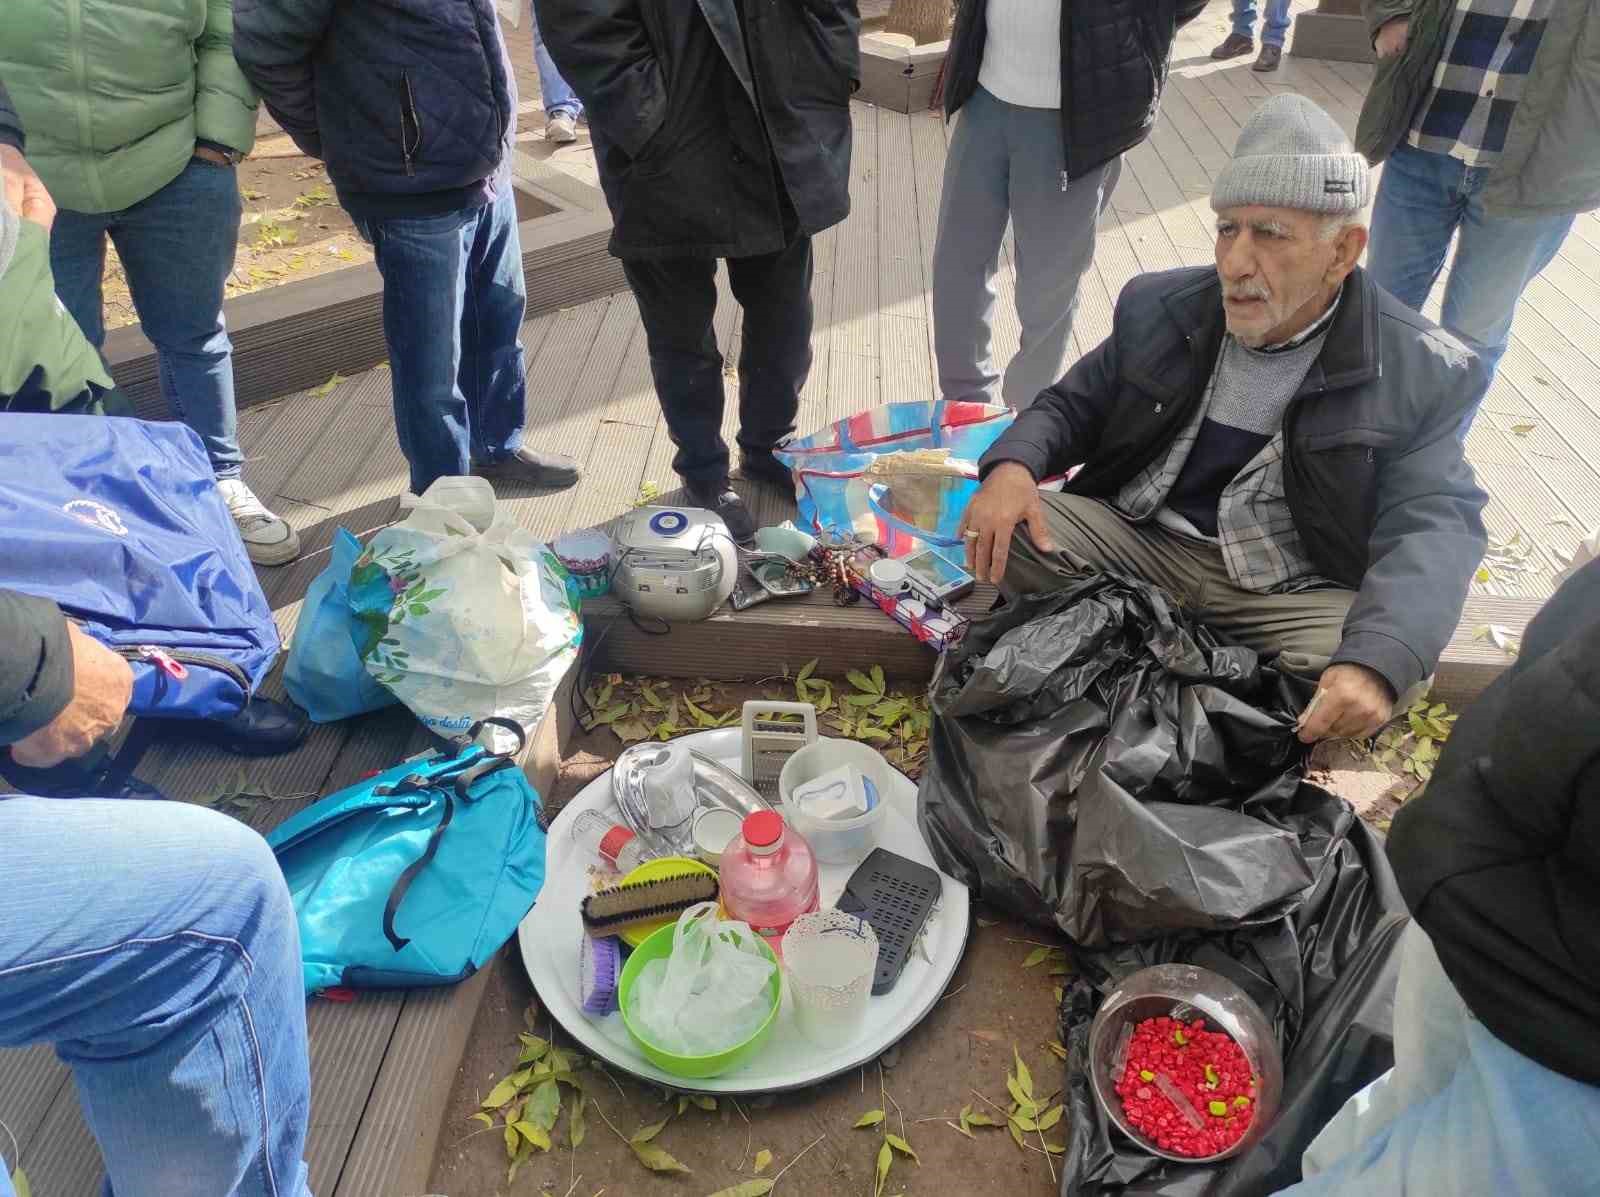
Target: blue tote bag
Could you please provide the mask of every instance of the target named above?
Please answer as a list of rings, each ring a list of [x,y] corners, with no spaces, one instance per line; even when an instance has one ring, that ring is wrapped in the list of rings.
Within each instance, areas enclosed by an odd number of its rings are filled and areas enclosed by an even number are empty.
[[[88,634],[130,660],[134,677],[131,713],[166,718],[224,718],[238,713],[272,666],[281,646],[276,625],[197,434],[182,424],[59,414],[7,414],[0,430],[0,587],[54,600]]]
[[[509,939],[537,897],[544,878],[546,836],[540,825],[541,800],[514,759],[525,739],[519,726],[508,720],[494,720],[517,738],[517,749],[499,754],[472,743],[403,763],[321,800],[281,825],[267,837],[288,882],[299,925],[306,992],[332,987],[397,988],[452,984],[470,976]]]
[[[332,722],[382,708],[399,701],[392,692],[369,673],[357,649],[358,626],[352,614],[349,593],[350,575],[364,548],[358,539],[343,527],[335,531],[330,551],[330,565],[308,586],[285,666],[284,685],[290,696],[318,723]]]

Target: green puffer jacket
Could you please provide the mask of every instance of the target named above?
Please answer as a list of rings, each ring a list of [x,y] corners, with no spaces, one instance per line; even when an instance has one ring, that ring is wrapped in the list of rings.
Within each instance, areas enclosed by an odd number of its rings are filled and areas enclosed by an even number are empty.
[[[248,153],[254,142],[256,97],[232,57],[232,0],[0,0],[0,69],[27,135],[30,161],[61,208],[81,212],[117,211],[142,201],[176,178],[190,160],[197,140]]]
[[[49,259],[49,234],[41,225],[21,220],[0,195],[0,313],[6,314],[0,321],[0,411],[124,415],[132,414],[123,396],[116,389],[99,356],[56,297]]]
[[[1600,0],[1555,0],[1526,87],[1514,113],[1503,151],[1481,194],[1486,208],[1495,216],[1529,218],[1574,214],[1600,207]],[[1424,101],[1445,46],[1457,0],[1363,0],[1363,9],[1372,39],[1390,19],[1410,19],[1407,50],[1378,64],[1359,119],[1355,145],[1374,165],[1384,160],[1407,135],[1419,104]]]

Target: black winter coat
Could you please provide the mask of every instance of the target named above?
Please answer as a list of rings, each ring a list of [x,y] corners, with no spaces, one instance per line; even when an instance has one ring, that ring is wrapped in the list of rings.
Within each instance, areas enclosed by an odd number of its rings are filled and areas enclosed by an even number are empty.
[[[859,83],[859,14],[852,0],[534,0],[541,35],[560,71],[587,108],[601,180],[616,225],[610,249],[617,257],[752,256],[781,250],[794,230],[814,234],[844,219],[849,212],[850,94]],[[793,207],[787,229],[780,187]]]
[[[1487,388],[1483,366],[1465,347],[1383,290],[1359,267],[1346,281],[1323,348],[1284,415],[1286,493],[1294,524],[1320,574],[1357,592],[1332,661],[1364,664],[1385,678],[1398,696],[1432,672],[1459,620],[1468,586],[1488,542],[1480,514],[1487,500],[1465,459],[1458,428]],[[1040,480],[1084,464],[1065,489],[1072,493],[1110,499],[1169,448],[1203,398],[1226,332],[1218,273],[1210,267],[1141,275],[1127,284],[1115,307],[1112,334],[1026,409],[980,461],[984,475],[1001,461],[1018,461]]]
[[[1401,889],[1414,918],[1432,939],[1442,966],[1471,1012],[1498,1038],[1542,1065],[1588,1084],[1600,1086],[1600,561],[1571,576],[1527,628],[1516,662],[1456,722],[1425,791],[1405,804],[1394,818],[1387,848]]]
[[[1066,0],[1062,9],[1061,47],[1064,183],[1078,178],[1143,142],[1156,122],[1176,30],[1202,13],[1208,0]],[[945,112],[952,117],[977,89],[987,35],[987,0],[961,0],[946,65]]]

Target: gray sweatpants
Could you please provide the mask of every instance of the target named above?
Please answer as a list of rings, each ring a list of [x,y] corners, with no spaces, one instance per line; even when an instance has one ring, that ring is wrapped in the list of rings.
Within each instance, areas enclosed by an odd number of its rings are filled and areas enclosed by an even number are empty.
[[[1097,219],[1109,199],[1120,172],[1120,157],[1061,188],[1064,162],[1060,111],[1005,104],[980,87],[959,111],[947,156],[932,277],[936,356],[943,399],[1000,402],[1020,411],[1063,375],[1080,279],[1093,260]],[[992,327],[997,295],[994,284],[1000,248],[1008,220],[1014,225],[1017,309],[1021,328],[1021,346],[1001,377],[994,361]]]

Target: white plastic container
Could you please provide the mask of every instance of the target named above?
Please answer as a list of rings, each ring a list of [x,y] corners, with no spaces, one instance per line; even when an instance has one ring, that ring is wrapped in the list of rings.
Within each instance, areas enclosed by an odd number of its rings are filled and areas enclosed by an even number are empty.
[[[824,737],[789,756],[778,779],[784,817],[805,839],[820,862],[837,865],[856,865],[876,847],[887,812],[884,796],[888,794],[897,776],[878,751],[857,742]],[[864,814],[846,819],[811,819],[789,799],[795,789],[846,764],[853,765],[870,781],[878,796],[876,804]]]
[[[879,952],[879,940],[870,925],[856,916],[829,909],[800,916],[790,926],[783,937],[783,956],[796,1026],[807,1040],[819,1048],[835,1048],[855,1041],[864,1023]]]

